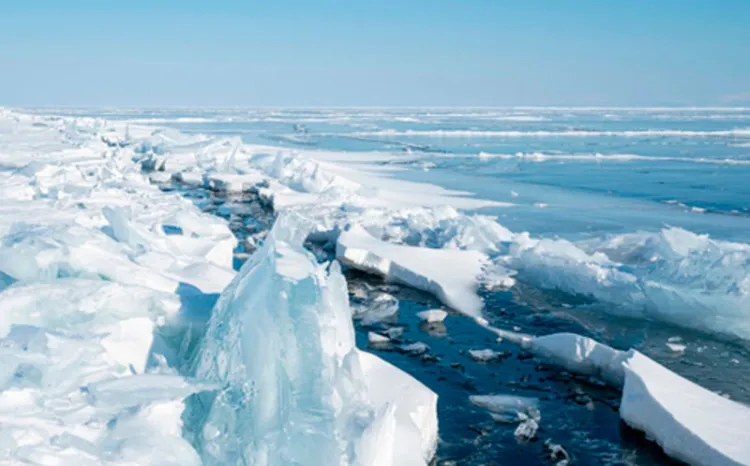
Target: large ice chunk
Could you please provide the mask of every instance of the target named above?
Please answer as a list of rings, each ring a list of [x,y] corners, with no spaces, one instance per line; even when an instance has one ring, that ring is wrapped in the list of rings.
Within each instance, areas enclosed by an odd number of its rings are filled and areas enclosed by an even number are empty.
[[[262,465],[400,464],[405,465],[425,464],[434,452],[437,436],[436,395],[411,377],[376,357],[356,350],[345,282],[336,262],[327,273],[301,245],[310,231],[303,220],[295,215],[282,215],[277,221],[262,248],[255,252],[220,298],[215,308],[194,370],[199,379],[217,382],[224,387],[213,400],[204,399],[194,405],[193,418],[199,420],[193,427],[205,464],[234,464],[241,462]]]
[[[725,465],[750,465],[750,408],[707,390],[679,376],[638,352],[633,352],[625,364],[625,382],[620,411],[622,419],[633,428],[643,431],[660,445],[669,456],[689,464],[718,466]]]
[[[750,339],[750,321],[747,310],[750,303],[750,248],[745,244],[713,240],[706,235],[699,235],[677,228],[668,228],[656,233],[634,233],[576,243],[565,240],[533,239],[524,234],[518,235],[514,238],[508,260],[509,266],[517,270],[521,279],[543,288],[556,289],[567,293],[586,296],[606,305],[603,310],[632,317],[649,318],[733,338]]]
[[[389,280],[407,285],[433,294],[445,304],[458,311],[473,317],[481,316],[482,301],[476,293],[478,286],[477,280],[487,259],[482,252],[446,249],[432,249],[390,244],[374,238],[362,226],[354,225],[349,230],[342,233],[338,239],[336,255],[345,265],[367,272],[382,276]]]

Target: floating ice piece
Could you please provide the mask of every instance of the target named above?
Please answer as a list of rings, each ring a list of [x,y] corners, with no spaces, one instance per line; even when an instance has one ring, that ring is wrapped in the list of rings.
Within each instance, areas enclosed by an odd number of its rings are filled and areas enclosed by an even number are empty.
[[[388,293],[376,292],[372,298],[356,306],[356,312],[355,317],[361,319],[363,325],[371,325],[375,323],[394,320],[399,308],[399,300]]]
[[[667,342],[666,345],[670,350],[677,353],[681,353],[685,351],[687,349],[687,345],[680,343],[671,342]]]
[[[199,186],[203,185],[204,181],[203,176],[201,172],[193,171],[183,171],[175,174],[173,178],[178,182],[190,186]]]
[[[691,382],[670,371],[637,351],[633,351],[624,365],[625,381],[620,409],[621,418],[633,428],[642,431],[662,447],[669,456],[689,464],[704,465],[750,465],[750,408],[722,397]]]
[[[420,248],[389,244],[374,238],[363,228],[355,225],[341,234],[338,240],[336,254],[344,264],[357,269],[382,276],[389,280],[408,285],[418,289],[432,293],[446,305],[458,311],[473,317],[481,316],[482,301],[476,293],[478,285],[477,279],[487,258],[484,254],[476,251],[469,251]]]
[[[404,328],[402,327],[391,327],[384,332],[388,337],[390,339],[397,339],[401,338],[404,332]]]
[[[438,309],[434,309],[432,310],[428,310],[417,313],[417,317],[423,322],[430,324],[441,323],[444,321],[448,314],[446,311]]]
[[[479,407],[489,410],[493,415],[493,419],[498,422],[503,422],[510,423],[521,422],[530,419],[540,422],[541,416],[538,407],[538,400],[534,398],[516,396],[512,395],[473,395],[469,397],[471,403]]]
[[[377,333],[373,332],[368,332],[368,342],[371,344],[381,344],[390,342],[390,338],[387,336],[381,335]]]
[[[545,449],[549,451],[549,459],[553,461],[556,466],[568,466],[571,460],[570,456],[564,448],[559,444],[553,443],[550,439],[546,439],[544,443]]]
[[[473,349],[468,351],[471,358],[479,362],[487,362],[496,361],[505,357],[508,356],[508,353],[495,351],[491,349],[487,349],[475,350]]]
[[[514,432],[514,435],[517,440],[521,442],[527,442],[533,440],[536,436],[537,431],[539,427],[538,422],[533,419],[529,418],[522,421],[518,426]]]
[[[422,342],[414,342],[414,343],[402,345],[400,348],[403,352],[408,353],[414,355],[420,355],[425,353],[429,351],[429,347],[426,343]]]
[[[200,379],[220,383],[222,387],[213,403],[193,405],[195,427],[205,464],[233,464],[243,461],[261,465],[288,464],[324,465],[337,464],[363,464],[424,465],[434,453],[437,437],[436,395],[410,376],[376,357],[356,349],[345,281],[336,262],[328,274],[302,246],[310,227],[296,215],[281,215],[263,245],[243,266],[238,275],[221,296],[215,308],[197,360],[196,374]]]

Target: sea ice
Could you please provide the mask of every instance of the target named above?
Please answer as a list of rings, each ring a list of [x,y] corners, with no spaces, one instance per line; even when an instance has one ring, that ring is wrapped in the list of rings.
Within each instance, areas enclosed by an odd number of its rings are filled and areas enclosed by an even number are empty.
[[[197,378],[221,384],[222,388],[212,403],[193,405],[195,419],[204,419],[195,427],[205,464],[233,464],[238,461],[250,461],[256,464],[301,464],[318,465],[341,464],[425,464],[434,452],[437,434],[436,395],[411,377],[374,356],[356,349],[345,283],[336,262],[327,273],[302,246],[310,227],[296,215],[281,215],[263,245],[243,266],[239,274],[222,295],[214,309],[206,336],[200,349],[195,371]]]
[[[634,351],[624,364],[625,381],[620,409],[621,418],[630,426],[643,432],[661,446],[669,456],[689,464],[704,465],[745,465],[750,464],[750,410],[747,406],[734,402],[701,387],[679,376],[638,352]]]
[[[423,322],[430,324],[442,323],[444,321],[448,314],[446,311],[438,309],[434,309],[432,310],[428,310],[417,313],[417,317]]]
[[[616,350],[595,340],[580,335],[569,333],[558,333],[540,337],[535,337],[527,341],[524,346],[537,355],[571,372],[596,377],[616,387],[622,386],[624,374],[622,366],[623,361],[628,358],[630,353]]]
[[[377,333],[373,332],[368,332],[368,342],[371,344],[381,344],[390,342],[390,338],[387,336],[381,335]]]
[[[469,397],[470,402],[478,407],[485,408],[493,414],[493,419],[497,422],[513,423],[525,421],[529,419],[538,422],[542,419],[538,406],[538,400],[534,398],[516,396],[512,395],[473,395]]]
[[[472,349],[468,351],[471,358],[476,361],[481,362],[489,362],[496,361],[505,357],[509,354],[505,352],[500,352],[490,349],[484,349],[478,350]]]
[[[389,244],[374,238],[361,227],[355,225],[340,235],[337,245],[337,257],[346,265],[370,273],[376,274],[394,282],[402,283],[433,294],[448,306],[469,316],[476,317],[481,314],[482,301],[476,294],[477,280],[487,256],[479,252],[456,250],[419,248]]]

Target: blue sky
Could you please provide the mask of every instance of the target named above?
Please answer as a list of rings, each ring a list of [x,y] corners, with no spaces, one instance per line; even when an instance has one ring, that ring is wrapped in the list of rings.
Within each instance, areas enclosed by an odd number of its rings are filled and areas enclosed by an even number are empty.
[[[442,0],[210,1],[1,0],[0,5],[0,105],[27,106],[51,105],[328,106],[361,106],[648,105],[750,104],[750,1],[636,0],[558,1]]]

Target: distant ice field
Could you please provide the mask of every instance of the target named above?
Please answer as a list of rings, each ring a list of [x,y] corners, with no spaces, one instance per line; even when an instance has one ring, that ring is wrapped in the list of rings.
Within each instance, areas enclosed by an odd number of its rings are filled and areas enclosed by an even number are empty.
[[[750,224],[750,108],[730,107],[702,108],[543,108],[523,107],[515,108],[388,108],[276,109],[44,109],[40,112],[102,117],[175,128],[185,132],[241,137],[244,142],[306,150],[321,150],[351,153],[353,160],[363,153],[383,155],[379,157],[368,156],[369,163],[394,165],[390,176],[470,192],[489,200],[514,203],[517,207],[487,212],[501,216],[502,223],[510,228],[546,236],[559,236],[571,239],[677,226],[718,239],[746,242]]]

